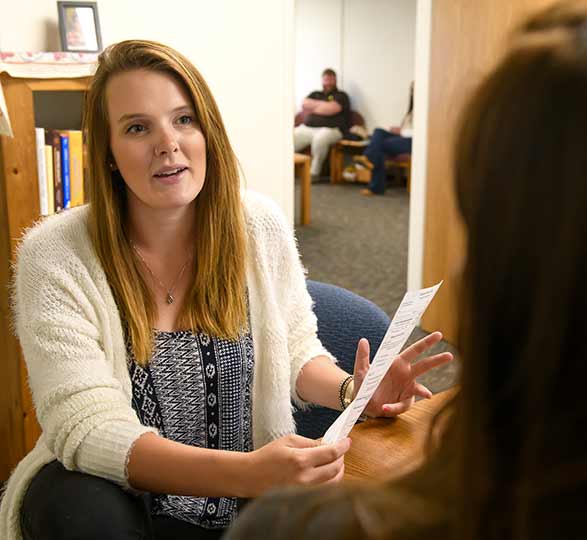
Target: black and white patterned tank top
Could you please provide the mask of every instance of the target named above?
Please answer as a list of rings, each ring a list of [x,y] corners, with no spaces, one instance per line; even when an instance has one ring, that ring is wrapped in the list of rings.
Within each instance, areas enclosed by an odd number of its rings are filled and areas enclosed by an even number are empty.
[[[164,438],[197,447],[245,452],[252,451],[252,385],[254,361],[253,341],[249,333],[236,340],[226,340],[187,330],[172,332],[156,331],[152,359],[145,368],[137,365],[129,348],[127,359],[133,392],[133,406],[142,424],[157,428]],[[208,529],[227,528],[237,515],[237,499],[224,497],[196,497],[153,494],[152,512],[183,520]]]

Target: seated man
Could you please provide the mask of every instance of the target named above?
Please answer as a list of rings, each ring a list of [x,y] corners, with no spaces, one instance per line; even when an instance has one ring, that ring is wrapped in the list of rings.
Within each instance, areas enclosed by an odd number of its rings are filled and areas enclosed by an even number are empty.
[[[304,100],[302,107],[305,114],[304,123],[294,128],[294,145],[296,153],[302,150],[311,144],[312,158],[311,172],[313,181],[319,178],[323,163],[327,156],[330,146],[342,138],[344,133],[350,126],[350,101],[346,93],[338,90],[337,86],[336,73],[331,69],[325,69],[322,75],[322,91],[315,91],[311,93]]]

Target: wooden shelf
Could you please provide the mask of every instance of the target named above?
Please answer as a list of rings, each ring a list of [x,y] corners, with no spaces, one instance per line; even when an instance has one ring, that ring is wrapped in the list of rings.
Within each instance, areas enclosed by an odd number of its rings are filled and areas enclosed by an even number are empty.
[[[9,284],[12,278],[11,266],[15,261],[16,248],[24,230],[32,225],[40,218],[35,133],[35,117],[33,92],[86,92],[91,78],[59,79],[34,79],[14,78],[3,72],[0,78],[13,131],[14,137],[0,136],[0,352],[0,471],[0,481],[6,480],[10,472],[22,458],[34,445],[40,432],[35,416],[26,380],[26,370],[19,344],[10,325],[11,315],[9,304]]]
[[[86,91],[88,86],[88,78],[80,78],[78,79],[23,79],[32,91]]]

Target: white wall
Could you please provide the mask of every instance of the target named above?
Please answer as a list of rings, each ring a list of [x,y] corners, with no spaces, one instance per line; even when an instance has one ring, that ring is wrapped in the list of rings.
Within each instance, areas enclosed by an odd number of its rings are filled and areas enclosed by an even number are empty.
[[[295,100],[298,110],[304,97],[311,91],[320,87],[320,74],[325,67],[332,67],[338,72],[339,86],[349,94],[353,107],[365,117],[368,129],[398,125],[405,113],[408,104],[409,86],[414,77],[415,32],[417,0],[295,0],[296,20]]]
[[[293,224],[293,166],[292,162],[293,96],[293,0],[165,0],[99,0],[98,7],[104,46],[124,39],[141,38],[161,41],[179,50],[191,59],[207,80],[218,102],[235,151],[243,167],[248,186],[271,196],[284,210]],[[58,50],[57,3],[53,0],[0,0],[0,51],[27,51]]]
[[[279,203],[293,224],[292,120],[294,109],[294,43],[296,50],[295,85],[295,102],[299,104],[303,96],[319,85],[321,71],[327,64],[341,71],[341,84],[346,82],[342,61],[343,49],[337,37],[342,35],[343,9],[354,14],[356,4],[371,5],[374,0],[345,0],[318,0],[295,0],[295,19],[296,35],[294,40],[294,0],[215,0],[168,0],[163,10],[158,0],[99,0],[99,7],[104,45],[126,38],[141,37],[160,40],[176,47],[190,57],[206,77],[218,100],[234,147],[243,165],[249,186],[267,194]],[[417,20],[415,60],[415,78],[419,83],[415,95],[415,120],[408,262],[408,288],[421,287],[424,228],[430,29],[432,0],[376,0],[388,4],[417,4]],[[58,50],[57,3],[53,0],[0,0],[0,50]],[[395,123],[403,112],[403,104],[393,113],[390,99],[383,107],[381,123]],[[307,23],[311,20],[314,28],[322,27],[328,16],[339,21],[338,26],[330,25],[331,33],[321,32],[324,41],[311,41],[316,33]],[[314,5],[314,19],[303,16],[310,3]],[[315,51],[307,62],[300,62],[301,54]],[[400,89],[400,103],[407,93],[407,87]],[[390,95],[399,84],[388,83]],[[370,32],[356,30],[367,39]],[[250,13],[262,13],[264,17],[252,17]],[[382,70],[381,76],[385,77],[389,70]],[[380,20],[391,19],[388,14]]]
[[[342,16],[342,0],[295,0],[295,73],[294,77],[296,110],[300,109],[303,98],[312,91],[321,87],[321,73],[326,68],[333,68],[338,74],[338,86],[343,87],[341,26]]]
[[[416,42],[415,77],[418,82],[418,89],[415,93],[415,100],[414,109],[419,112],[414,117],[414,130],[412,160],[412,175],[410,199],[410,211],[408,257],[407,286],[409,290],[420,289],[423,285],[423,264],[427,168],[428,121],[429,101],[430,55],[432,4],[433,0],[418,0]]]

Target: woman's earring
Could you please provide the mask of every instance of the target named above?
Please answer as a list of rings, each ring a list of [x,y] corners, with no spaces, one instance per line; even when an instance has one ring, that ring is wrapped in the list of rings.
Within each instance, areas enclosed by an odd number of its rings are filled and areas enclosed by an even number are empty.
[[[110,161],[109,164],[110,169],[114,172],[115,171],[118,169],[116,165],[113,161]]]

